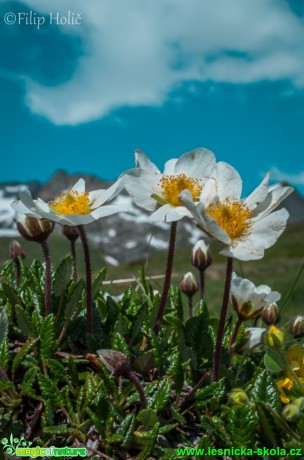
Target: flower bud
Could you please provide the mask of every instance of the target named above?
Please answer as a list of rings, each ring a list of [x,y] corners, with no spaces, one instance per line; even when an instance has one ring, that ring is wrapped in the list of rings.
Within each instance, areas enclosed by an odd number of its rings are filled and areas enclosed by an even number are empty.
[[[97,353],[104,366],[116,377],[123,375],[129,375],[131,371],[131,368],[129,359],[124,353],[114,350],[103,349],[105,350],[98,350]]]
[[[261,316],[262,320],[268,325],[275,324],[279,321],[280,317],[279,308],[277,304],[275,302],[267,307],[262,311]]]
[[[9,251],[10,249],[10,256],[14,261],[18,261],[18,257],[25,259],[25,252],[22,246],[17,240],[13,240],[10,244]]]
[[[236,389],[233,389],[229,396],[228,402],[231,403],[231,404],[240,408],[244,407],[248,402],[249,402],[248,397],[244,390],[243,390],[239,388],[234,388]]]
[[[285,406],[282,412],[283,417],[289,422],[292,421],[298,421],[296,420],[300,417],[302,410],[304,406],[304,397],[300,397],[289,404]]]
[[[194,246],[192,254],[192,263],[198,270],[203,271],[205,270],[211,265],[212,261],[212,257],[211,253],[210,246],[206,244],[204,240],[202,239],[197,242]]]
[[[77,240],[79,236],[79,232],[77,227],[76,226],[72,226],[64,225],[62,229],[63,234],[72,242],[73,242]]]
[[[265,337],[265,341],[266,345],[273,349],[281,349],[282,346],[284,342],[284,335],[282,331],[276,327],[275,326],[271,326],[267,332],[266,330]]]
[[[300,315],[297,315],[293,320],[290,326],[290,331],[292,335],[296,338],[300,338],[304,337],[304,316]]]
[[[184,275],[182,280],[180,283],[180,288],[183,293],[189,297],[192,297],[198,290],[198,286],[194,276],[191,272],[189,272]]]
[[[54,222],[46,219],[40,219],[33,217],[27,216],[21,213],[17,213],[16,218],[16,222],[19,233],[26,239],[30,241],[34,241],[40,243],[46,240],[52,232],[54,228]]]

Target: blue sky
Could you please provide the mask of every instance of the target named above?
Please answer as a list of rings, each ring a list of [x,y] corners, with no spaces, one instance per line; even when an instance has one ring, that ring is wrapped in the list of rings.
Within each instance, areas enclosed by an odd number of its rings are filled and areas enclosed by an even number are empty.
[[[30,0],[22,2],[0,2],[0,136],[3,161],[0,170],[0,181],[26,181],[32,179],[47,180],[57,169],[95,174],[102,178],[113,180],[122,172],[134,165],[133,151],[140,147],[161,168],[165,161],[197,147],[204,147],[214,151],[218,160],[228,161],[240,172],[244,182],[244,193],[248,193],[259,183],[262,175],[271,169],[273,180],[287,180],[304,192],[304,10],[301,1],[269,0],[79,0]],[[71,18],[79,17],[79,24],[59,24],[66,20],[69,10]],[[5,24],[9,13],[14,13],[16,21],[14,25]],[[44,23],[39,29],[36,22],[44,17]]]

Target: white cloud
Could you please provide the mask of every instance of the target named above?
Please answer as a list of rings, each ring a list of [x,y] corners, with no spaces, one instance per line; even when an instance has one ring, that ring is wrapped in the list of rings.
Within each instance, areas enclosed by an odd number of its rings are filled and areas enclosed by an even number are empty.
[[[277,167],[273,167],[272,169],[271,167],[271,179],[272,179],[279,182],[286,182],[295,185],[304,185],[304,171],[301,172],[297,174],[290,174],[280,171]]]
[[[121,106],[160,105],[164,102],[169,92],[182,82],[190,80],[239,83],[250,83],[265,80],[289,79],[295,87],[304,88],[304,21],[295,15],[282,0],[86,0],[74,0],[67,5],[61,0],[46,2],[42,0],[26,0],[29,7],[46,14],[50,11],[65,14],[68,9],[82,13],[82,26],[62,26],[62,33],[79,35],[83,41],[86,54],[79,58],[77,69],[69,81],[53,87],[46,87],[32,80],[26,82],[26,102],[32,112],[46,117],[58,125],[67,124],[74,125],[103,117]]]

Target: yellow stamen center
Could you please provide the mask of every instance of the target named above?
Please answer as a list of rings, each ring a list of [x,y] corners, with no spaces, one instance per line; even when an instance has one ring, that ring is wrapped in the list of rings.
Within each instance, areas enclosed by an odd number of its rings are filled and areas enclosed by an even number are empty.
[[[78,215],[86,215],[91,212],[89,199],[88,192],[82,193],[78,193],[77,191],[70,190],[66,194],[62,194],[49,204],[52,209],[57,213],[61,215],[71,215],[69,214]]]
[[[200,180],[192,178],[183,173],[177,175],[163,176],[160,180],[160,184],[162,188],[163,192],[163,196],[166,202],[174,206],[181,206],[182,204],[177,196],[184,190],[188,189],[192,195],[193,201],[198,201],[203,187]]]
[[[218,202],[220,203],[210,205],[207,209],[207,215],[214,218],[219,226],[224,230],[225,230],[232,240],[240,238],[247,234],[250,227],[250,222],[247,221],[252,215],[252,213],[246,204],[241,201],[235,200],[231,200],[227,198],[222,202]]]

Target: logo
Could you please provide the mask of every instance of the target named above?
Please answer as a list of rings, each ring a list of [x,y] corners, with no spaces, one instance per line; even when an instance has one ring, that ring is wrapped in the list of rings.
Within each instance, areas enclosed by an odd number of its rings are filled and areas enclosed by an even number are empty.
[[[5,453],[9,455],[13,455],[19,457],[28,457],[32,458],[43,457],[61,457],[65,456],[76,457],[78,456],[83,457],[87,457],[87,449],[84,447],[55,447],[53,446],[45,448],[43,447],[30,447],[32,444],[32,442],[26,440],[23,435],[21,438],[15,438],[12,433],[9,438],[3,438],[1,442],[3,446]]]

